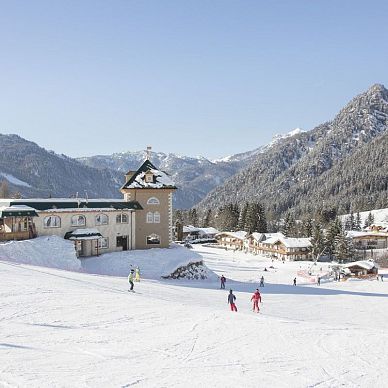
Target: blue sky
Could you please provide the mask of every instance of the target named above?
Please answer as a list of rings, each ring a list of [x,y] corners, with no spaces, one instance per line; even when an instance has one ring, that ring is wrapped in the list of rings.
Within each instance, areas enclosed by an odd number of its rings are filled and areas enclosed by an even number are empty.
[[[306,130],[332,118],[352,97],[376,83],[388,84],[388,2],[347,0],[304,1],[170,0],[108,1],[96,0],[0,1],[0,133],[16,133],[46,148],[73,156],[104,154],[129,150],[136,151],[152,145],[154,150],[214,158],[249,150],[269,142],[274,134],[287,132],[298,126]]]

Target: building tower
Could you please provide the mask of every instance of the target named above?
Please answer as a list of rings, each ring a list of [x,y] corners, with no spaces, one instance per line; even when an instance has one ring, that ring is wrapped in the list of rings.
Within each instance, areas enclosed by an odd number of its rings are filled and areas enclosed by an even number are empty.
[[[151,156],[151,147],[147,147],[146,155],[146,159],[137,171],[128,171],[125,175],[126,181],[120,190],[123,194],[126,201],[137,201],[144,209],[137,212],[135,222],[135,249],[160,248],[168,248],[172,240],[172,197],[173,193],[176,189],[175,184],[169,176],[164,172],[155,167],[150,160]]]

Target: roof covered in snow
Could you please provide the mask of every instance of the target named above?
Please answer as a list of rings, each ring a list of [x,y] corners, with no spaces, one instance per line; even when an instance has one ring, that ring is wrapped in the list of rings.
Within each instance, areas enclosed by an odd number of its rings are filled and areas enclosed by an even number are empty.
[[[238,231],[234,232],[222,232],[217,235],[218,236],[220,237],[224,235],[238,239],[243,240],[246,238],[247,234],[247,232],[243,231]]]
[[[376,267],[376,265],[374,261],[370,260],[365,260],[363,261],[359,261],[348,263],[343,265],[343,268],[349,268],[357,266],[367,270],[370,270]]]
[[[158,169],[152,164],[150,160],[146,160],[142,165],[123,186],[122,189],[142,189],[146,188],[159,189],[176,189],[175,183],[173,181],[168,175],[168,174]],[[151,175],[152,177],[151,181],[148,182],[146,178],[147,175]]]
[[[10,207],[17,206],[25,206],[35,209],[33,210],[43,211],[53,209],[74,209],[87,208],[98,209],[103,208],[141,210],[142,208],[140,204],[136,201],[130,201],[111,199],[96,199],[74,198],[51,198],[47,199],[0,199],[0,206]]]
[[[74,240],[93,240],[100,239],[102,236],[100,232],[97,229],[93,228],[86,228],[82,229],[77,229],[73,231],[69,232],[66,233],[64,237],[65,239]]]
[[[195,227],[191,225],[186,225],[188,226],[183,226],[183,232],[186,233],[194,233],[198,232],[200,234],[218,234],[219,232],[218,230],[212,227],[206,227],[208,228],[202,227],[204,228],[196,227]]]
[[[285,247],[290,248],[307,248],[311,247],[311,242],[309,238],[296,238],[286,237],[281,233],[274,233],[271,237],[270,234],[265,235],[268,237],[269,235],[270,237],[263,241],[263,243],[272,245],[277,243],[278,242],[282,243]]]

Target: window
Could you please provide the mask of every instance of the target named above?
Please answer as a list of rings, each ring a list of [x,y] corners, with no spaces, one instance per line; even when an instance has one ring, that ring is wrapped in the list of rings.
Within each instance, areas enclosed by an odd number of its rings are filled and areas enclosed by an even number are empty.
[[[103,237],[98,240],[98,249],[107,249],[109,246],[109,240],[110,239],[106,238]]]
[[[81,215],[73,215],[71,219],[71,226],[85,226],[86,224],[86,220],[85,216]]]
[[[146,222],[149,223],[160,223],[160,213],[158,212],[148,212],[146,216]]]
[[[160,203],[160,202],[156,197],[152,197],[148,199],[147,204],[152,205],[159,205]]]
[[[107,225],[109,223],[109,219],[107,215],[105,214],[100,214],[96,216],[95,220],[95,224],[98,225]]]
[[[48,216],[44,218],[44,227],[47,228],[60,228],[61,226],[61,220],[59,216]]]
[[[146,174],[145,179],[147,183],[152,183],[153,181],[153,175],[151,174]]]
[[[116,223],[128,223],[128,215],[123,213],[122,214],[118,214],[116,217]]]
[[[150,236],[147,236],[146,241],[147,245],[156,245],[160,244],[160,236],[159,236],[155,234],[151,234]]]

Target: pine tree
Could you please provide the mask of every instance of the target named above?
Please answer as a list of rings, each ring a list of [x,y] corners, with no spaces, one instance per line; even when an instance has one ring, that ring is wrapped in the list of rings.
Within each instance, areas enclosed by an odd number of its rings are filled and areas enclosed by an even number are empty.
[[[292,237],[295,235],[295,231],[296,227],[295,220],[293,214],[289,212],[287,212],[284,222],[283,228],[282,229],[282,233],[287,237]]]
[[[374,222],[374,217],[372,213],[370,211],[367,218],[365,221],[364,227],[366,228],[373,224]]]
[[[342,230],[342,226],[340,221],[338,217],[332,221],[329,225],[327,232],[325,236],[325,245],[326,251],[329,255],[331,258],[334,253],[335,247],[335,240],[336,236],[340,234]]]
[[[356,216],[354,229],[358,231],[362,230],[361,229],[361,217],[359,212],[357,212]]]
[[[248,203],[245,203],[240,212],[238,222],[238,230],[245,230],[246,220],[247,213],[248,209]]]
[[[333,252],[337,260],[341,262],[345,260],[347,260],[351,258],[353,253],[352,245],[350,239],[347,238],[344,230],[342,228],[341,231],[336,235],[334,245],[334,252]]]
[[[246,231],[250,234],[256,231],[257,225],[257,204],[255,203],[249,203],[246,215],[246,220],[244,228],[245,232]]]
[[[305,237],[311,237],[313,232],[313,223],[311,218],[307,218],[309,219],[305,219],[302,224],[302,235]]]
[[[323,254],[325,247],[325,238],[322,227],[320,223],[317,222],[313,224],[312,231],[312,236],[311,240],[312,248],[312,253],[314,257]]]
[[[213,222],[212,217],[212,211],[211,209],[207,209],[205,216],[203,220],[202,225],[203,227],[207,227],[211,226]]]
[[[264,209],[264,207],[259,203],[258,202],[256,206],[257,210],[257,220],[256,231],[260,233],[266,233],[268,230],[267,221]]]
[[[198,217],[197,212],[195,208],[191,209],[191,210],[189,214],[190,222],[191,226],[192,225],[195,227],[199,226],[198,225]]]

